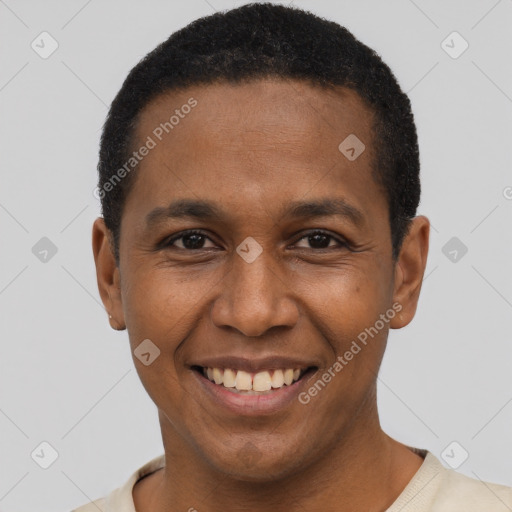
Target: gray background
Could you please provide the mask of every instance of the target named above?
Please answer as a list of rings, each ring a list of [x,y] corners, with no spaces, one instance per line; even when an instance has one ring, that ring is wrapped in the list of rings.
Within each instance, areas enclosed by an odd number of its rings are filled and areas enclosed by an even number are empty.
[[[127,333],[112,331],[99,297],[91,248],[91,225],[101,209],[95,195],[98,140],[107,108],[131,67],[158,43],[195,18],[246,3],[221,0],[123,2],[119,0],[28,1],[0,0],[0,156],[1,160],[0,221],[2,242],[0,276],[1,344],[0,381],[0,511],[65,511],[103,495],[120,485],[143,463],[163,452],[156,409],[140,384],[130,355]],[[411,325],[391,333],[379,380],[379,404],[383,428],[393,437],[414,446],[427,448],[441,459],[446,446],[452,459],[460,461],[465,449],[470,455],[457,471],[482,480],[512,485],[512,352],[510,322],[512,310],[512,179],[510,151],[512,140],[512,1],[314,1],[295,0],[294,4],[341,23],[380,54],[390,66],[413,103],[420,141],[423,193],[419,214],[426,214],[432,222],[430,253],[417,315]],[[59,454],[49,469],[42,469],[30,456],[46,440]],[[457,59],[448,55],[441,43],[456,30],[470,45]],[[40,33],[47,30],[60,46],[45,60],[31,48],[32,41],[42,46]],[[58,250],[43,263],[32,250],[42,237],[48,237]],[[452,53],[461,51],[461,39],[447,38]]]

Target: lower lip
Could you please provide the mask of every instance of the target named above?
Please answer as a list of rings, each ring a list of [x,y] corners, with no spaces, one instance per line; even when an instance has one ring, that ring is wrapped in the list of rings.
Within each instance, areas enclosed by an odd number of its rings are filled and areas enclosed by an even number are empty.
[[[295,399],[298,403],[298,396],[306,385],[315,372],[309,371],[299,380],[290,385],[286,385],[269,393],[258,395],[250,395],[233,392],[221,385],[216,384],[205,377],[199,371],[191,370],[203,390],[213,399],[216,404],[239,415],[253,416],[264,415],[270,415],[281,411]]]

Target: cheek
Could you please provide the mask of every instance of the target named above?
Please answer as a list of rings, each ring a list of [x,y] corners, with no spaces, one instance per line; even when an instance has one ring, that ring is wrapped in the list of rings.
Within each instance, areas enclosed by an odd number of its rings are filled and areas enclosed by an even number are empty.
[[[131,274],[131,278],[122,289],[123,304],[128,332],[136,338],[154,338],[168,345],[172,345],[173,340],[179,340],[184,327],[190,323],[189,317],[193,316],[208,285],[204,282],[200,287],[192,281],[185,281],[165,269],[146,271],[139,271]]]
[[[388,299],[384,286],[377,286],[383,277],[370,268],[352,266],[348,268],[341,268],[329,269],[321,275],[317,275],[312,279],[303,279],[298,294],[302,297],[306,297],[305,305],[308,311],[324,325],[331,334],[330,338],[344,342],[349,338],[357,336],[363,329],[371,325],[379,318],[379,314],[386,311]]]
[[[142,384],[154,403],[160,407],[168,401],[175,404],[181,403],[183,391],[180,381],[179,365],[176,360],[180,344],[190,332],[197,320],[195,316],[198,298],[191,290],[192,286],[185,286],[162,271],[142,272],[139,268],[123,288],[123,305],[133,361]],[[145,357],[146,352],[151,355]]]
[[[331,270],[327,277],[317,280],[315,286],[308,282],[303,291],[308,294],[308,310],[315,328],[324,339],[324,344],[328,343],[331,353],[331,359],[324,370],[329,374],[324,377],[331,382],[330,387],[337,390],[330,398],[334,402],[342,401],[346,404],[360,399],[360,395],[365,393],[374,381],[384,353],[389,326],[389,322],[382,321],[380,315],[386,313],[390,306],[385,286],[375,286],[383,279],[370,270],[353,267],[349,269]]]

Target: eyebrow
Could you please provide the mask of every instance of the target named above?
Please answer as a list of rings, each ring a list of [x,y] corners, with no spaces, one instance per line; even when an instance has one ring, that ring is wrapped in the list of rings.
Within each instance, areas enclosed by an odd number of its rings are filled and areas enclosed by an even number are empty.
[[[357,227],[364,225],[365,217],[361,211],[342,198],[326,198],[321,200],[301,201],[295,201],[286,205],[280,212],[281,218],[313,218],[331,216],[337,216],[348,220]],[[150,229],[155,225],[168,219],[188,218],[200,220],[223,220],[229,216],[221,208],[211,201],[203,200],[182,199],[171,202],[167,207],[158,207],[152,210],[146,217],[146,230]]]

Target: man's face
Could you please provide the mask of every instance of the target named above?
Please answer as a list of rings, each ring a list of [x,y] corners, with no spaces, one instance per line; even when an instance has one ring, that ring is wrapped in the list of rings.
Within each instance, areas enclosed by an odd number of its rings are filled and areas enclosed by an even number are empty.
[[[387,201],[370,175],[375,143],[371,134],[372,114],[355,93],[341,87],[335,93],[300,82],[259,80],[248,84],[199,86],[161,96],[146,106],[138,123],[136,150],[151,137],[156,144],[137,166],[137,179],[124,207],[120,244],[120,263],[122,314],[128,330],[132,351],[148,338],[161,352],[149,366],[133,357],[143,385],[159,409],[164,442],[215,469],[246,479],[271,479],[298,471],[353,433],[356,426],[363,430],[375,417],[375,378],[384,352],[389,322],[363,344],[357,338],[393,306],[394,275]],[[238,392],[210,381],[200,368],[208,366],[235,370],[227,377],[228,383],[240,369],[254,374],[266,371],[277,387],[282,369],[308,369],[297,382],[264,392]],[[181,200],[207,202],[218,210],[219,216],[200,216],[206,208],[196,208],[198,216],[152,216],[153,222],[147,223],[149,213]],[[316,215],[315,208],[290,210],[302,203],[334,202],[340,213]],[[366,147],[355,160],[349,146],[343,154],[338,145],[353,133]],[[169,133],[156,129],[179,109],[182,115]],[[331,368],[331,380],[310,394],[308,390]],[[181,108],[191,97],[198,102],[186,115]],[[170,239],[191,228],[201,233],[175,239]],[[269,377],[265,374],[254,379],[264,388]],[[347,363],[333,370],[339,355]],[[241,388],[247,376],[236,377]],[[344,357],[352,346],[353,359]]]

